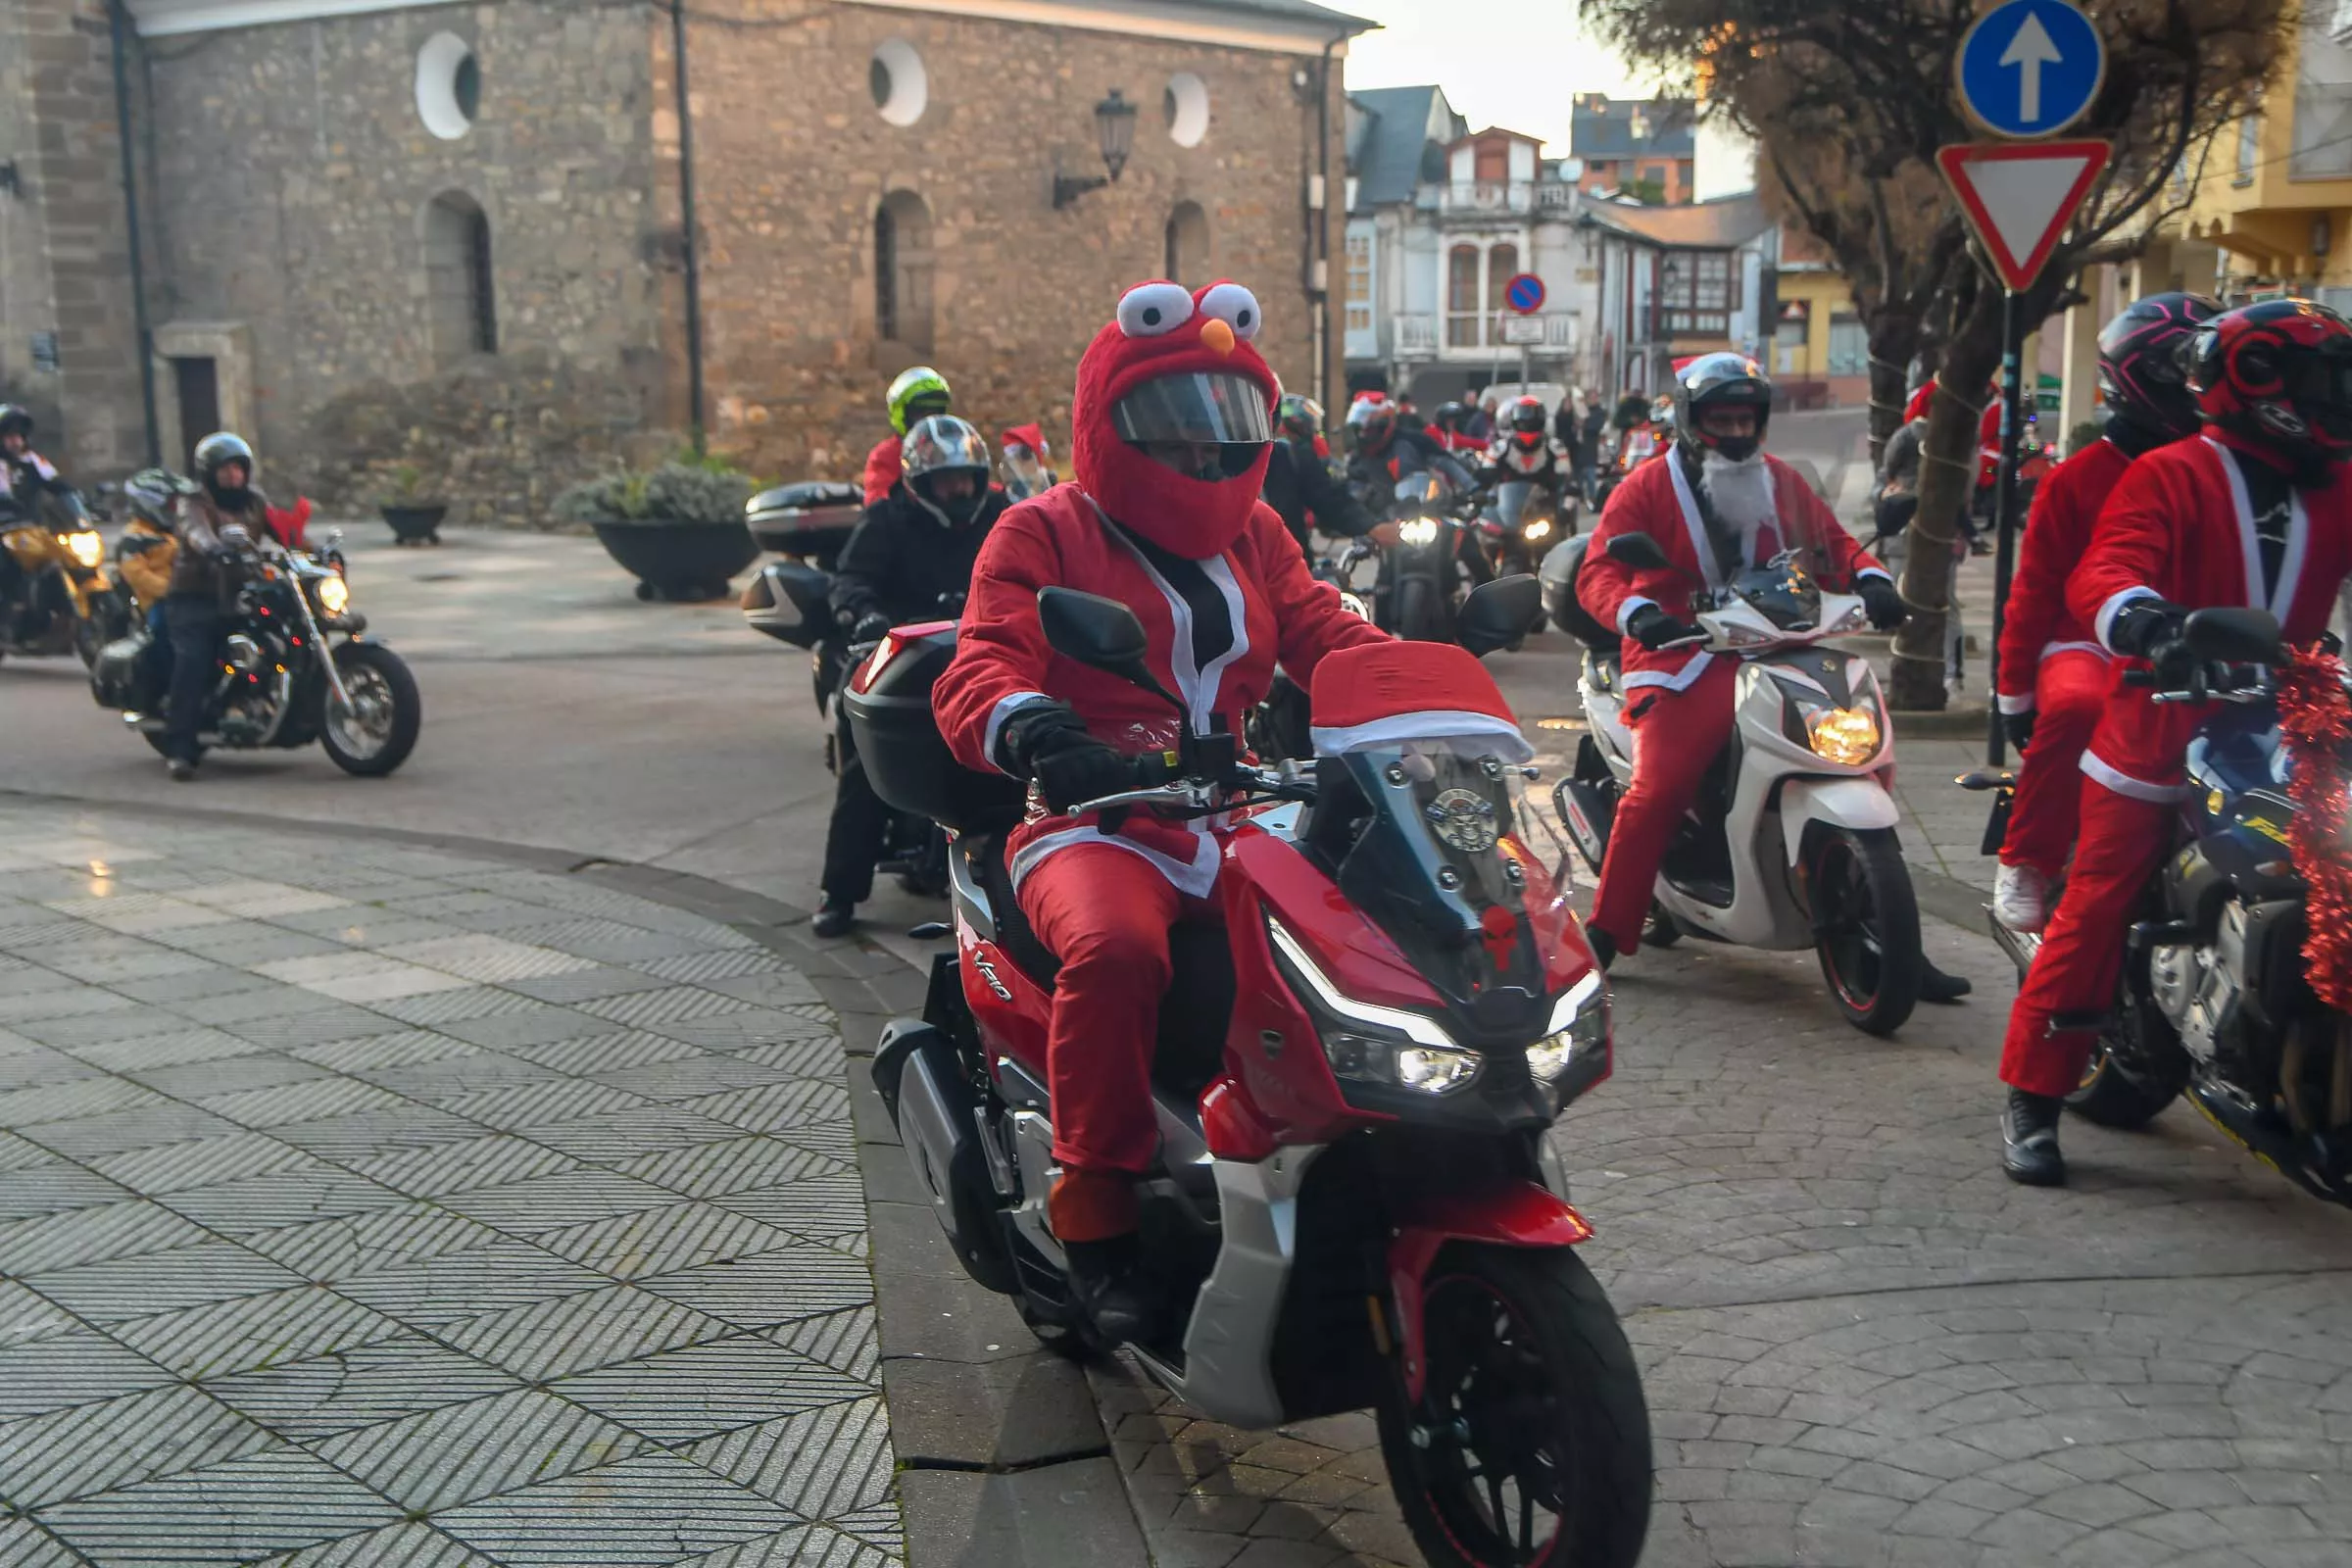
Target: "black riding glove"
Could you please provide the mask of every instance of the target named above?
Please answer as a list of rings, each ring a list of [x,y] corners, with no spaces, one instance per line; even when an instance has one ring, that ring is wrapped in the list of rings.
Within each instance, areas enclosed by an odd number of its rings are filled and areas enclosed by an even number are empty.
[[[1655,651],[1675,642],[1702,636],[1701,627],[1669,613],[1654,604],[1641,606],[1626,619],[1625,632],[1645,648]]]
[[[1088,734],[1082,719],[1064,704],[1044,701],[1017,710],[1001,729],[998,746],[1001,760],[1014,775],[1034,778],[1049,807],[1057,811],[1132,788],[1137,780],[1134,761]]]
[[[2119,653],[2157,662],[2158,653],[2167,646],[2178,643],[2188,612],[2181,607],[2152,596],[2128,601],[2115,614],[2109,627],[2108,642]]]
[[[2002,728],[2010,744],[2022,755],[2027,751],[2034,725],[2036,715],[2034,710],[2030,710],[2021,712],[2003,713],[2001,720]]]
[[[1857,579],[1854,590],[1862,599],[1871,624],[1879,631],[1892,631],[1907,619],[1908,612],[1894,584],[1883,576],[1867,575]]]
[[[858,618],[850,633],[851,641],[856,644],[877,643],[890,632],[892,623],[889,617],[880,613],[868,612]]]

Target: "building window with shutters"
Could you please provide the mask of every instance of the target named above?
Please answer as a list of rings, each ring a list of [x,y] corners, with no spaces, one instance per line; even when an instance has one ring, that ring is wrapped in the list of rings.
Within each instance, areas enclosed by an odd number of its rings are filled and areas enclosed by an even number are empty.
[[[1869,346],[1867,330],[1859,316],[1838,312],[1830,319],[1827,349],[1828,374],[1842,376],[1869,374]]]
[[[1210,237],[1208,220],[1200,204],[1185,200],[1175,206],[1165,227],[1164,240],[1165,276],[1189,288],[1198,288],[1210,280]]]
[[[1346,329],[1352,332],[1370,330],[1373,324],[1372,235],[1364,233],[1348,234],[1346,244]]]
[[[1517,247],[1513,243],[1498,243],[1488,249],[1486,285],[1487,311],[1486,344],[1501,343],[1500,319],[1508,311],[1506,288],[1508,283],[1520,270]]]
[[[436,196],[426,209],[424,230],[429,334],[435,362],[446,367],[471,356],[496,353],[498,344],[491,236],[487,217],[472,197],[455,191]]]
[[[1446,343],[1448,348],[1477,348],[1480,341],[1481,251],[1475,245],[1454,245],[1448,252],[1447,264]]]

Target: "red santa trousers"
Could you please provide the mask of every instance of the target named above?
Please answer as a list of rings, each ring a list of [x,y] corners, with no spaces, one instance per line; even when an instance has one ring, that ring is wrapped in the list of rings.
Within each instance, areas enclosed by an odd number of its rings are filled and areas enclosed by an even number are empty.
[[[1099,1240],[1132,1231],[1137,1223],[1133,1182],[1154,1161],[1159,1138],[1150,1079],[1159,1009],[1171,977],[1169,928],[1183,917],[1212,917],[1213,906],[1185,896],[1150,860],[1110,845],[1098,843],[1062,848],[1041,861],[1020,881],[1019,904],[1041,943],[1060,960],[1048,1042],[1048,1073],[1054,1130],[1054,1156],[1066,1172],[1050,1204],[1055,1234],[1064,1241]]]
[[[1663,686],[1641,686],[1628,691],[1627,720],[1635,736],[1634,776],[1616,809],[1590,925],[1609,935],[1620,953],[1631,952],[1638,944],[1662,861],[1696,795],[1699,782],[1728,740],[1735,715],[1735,682],[1740,665],[1738,660],[1719,658],[1710,661],[1689,687],[1679,691]]]
[[[2007,830],[1999,858],[2003,864],[2034,867],[2049,878],[2061,871],[2078,833],[2085,785],[2080,760],[2100,719],[2114,677],[2113,666],[2099,654],[2078,649],[2046,654],[2035,672],[2035,720],[2028,750],[2020,763]]]
[[[2010,1013],[1999,1076],[2008,1085],[2045,1096],[2062,1096],[2078,1088],[2098,1031],[2082,1023],[2114,1008],[2124,960],[2124,942],[2133,907],[2148,879],[2169,851],[2177,806],[2132,798],[2085,779],[2081,798],[2081,833],[2061,900]],[[2053,1030],[2062,1018],[2074,1027]]]

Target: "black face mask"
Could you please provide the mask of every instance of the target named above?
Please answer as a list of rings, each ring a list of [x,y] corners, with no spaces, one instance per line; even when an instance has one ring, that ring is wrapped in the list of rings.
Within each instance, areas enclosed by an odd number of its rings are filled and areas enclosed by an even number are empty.
[[[987,489],[985,483],[976,483],[969,495],[944,501],[932,495],[932,486],[926,476],[910,482],[909,490],[915,501],[952,528],[960,528],[968,525],[976,519],[986,499]]]

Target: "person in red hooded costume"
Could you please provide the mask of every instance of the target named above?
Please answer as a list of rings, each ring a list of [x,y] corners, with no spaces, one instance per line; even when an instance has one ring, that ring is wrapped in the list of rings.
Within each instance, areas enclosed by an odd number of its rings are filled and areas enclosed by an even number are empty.
[[[1159,1001],[1170,979],[1169,929],[1184,914],[1205,914],[1221,858],[1215,831],[1200,822],[1131,813],[1115,824],[1063,815],[1067,808],[1134,787],[1136,757],[1173,748],[1179,720],[1157,697],[1056,655],[1046,643],[1036,606],[1040,589],[1058,584],[1121,601],[1144,622],[1154,677],[1184,702],[1194,733],[1241,732],[1245,714],[1266,695],[1277,662],[1303,686],[1329,652],[1387,639],[1311,575],[1302,554],[1259,492],[1268,464],[1278,381],[1253,345],[1263,317],[1250,291],[1228,280],[1198,291],[1160,280],[1133,286],[1080,360],[1072,411],[1074,479],[1007,511],[979,554],[954,662],[935,687],[939,724],[961,762],[1033,780],[1031,816],[1006,843],[1007,866],[1024,916],[1060,962],[1048,1050],[1060,1178],[1049,1200],[1054,1232],[1064,1244],[1078,1298],[1107,1340],[1144,1338],[1156,1309],[1137,1265],[1138,1178],[1156,1158],[1157,1133],[1148,1078]]]
[[[2068,580],[2087,550],[2097,516],[2132,464],[2138,456],[2196,432],[2198,415],[2179,358],[2197,326],[2219,313],[2214,302],[2191,294],[2165,293],[2134,301],[2101,329],[2098,364],[2106,416],[2103,435],[2061,464],[2035,491],[2004,616],[1998,650],[1996,698],[2005,731],[2022,756],[1994,886],[1992,915],[2011,930],[2036,934],[2048,921],[2048,893],[2074,845],[2082,791],[2080,760],[2105,706],[2113,676],[2109,655],[2066,605]]]
[[[2152,451],[2133,464],[2101,513],[2087,553],[2068,580],[2068,607],[2112,654],[2153,664],[2159,686],[2179,688],[2196,665],[2180,632],[2190,610],[2221,606],[2263,608],[2278,617],[2289,643],[2308,644],[2324,634],[2352,563],[2352,488],[2341,477],[2352,449],[2352,326],[2329,309],[2299,300],[2274,300],[2225,313],[2200,326],[2190,348],[2190,377],[2205,434]],[[2151,688],[2118,681],[2084,754],[2080,836],[2061,899],[2010,1014],[1999,1074],[2009,1090],[2002,1123],[2004,1171],[2022,1184],[2062,1185],[2067,1175],[2056,1133],[2064,1097],[2078,1088],[2120,981],[2127,926],[2137,895],[2172,847],[2186,747],[2211,706],[2153,702]]]

